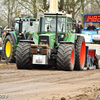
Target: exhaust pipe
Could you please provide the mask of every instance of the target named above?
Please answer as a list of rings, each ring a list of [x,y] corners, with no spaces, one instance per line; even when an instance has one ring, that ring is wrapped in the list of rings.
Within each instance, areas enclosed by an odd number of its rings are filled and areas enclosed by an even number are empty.
[[[54,47],[56,47],[58,42],[58,38],[57,29],[58,24],[57,26],[58,22],[58,13],[56,13],[56,35]]]

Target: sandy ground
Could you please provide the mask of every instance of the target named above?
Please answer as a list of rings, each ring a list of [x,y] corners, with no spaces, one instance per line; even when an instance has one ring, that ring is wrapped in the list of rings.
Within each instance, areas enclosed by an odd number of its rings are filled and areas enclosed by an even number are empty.
[[[0,100],[100,100],[100,70],[96,69],[96,70],[75,71],[60,71],[56,70],[42,69],[23,70],[19,70],[16,68],[16,64],[6,64],[2,63],[1,65],[0,63]],[[4,98],[2,97],[5,96]]]

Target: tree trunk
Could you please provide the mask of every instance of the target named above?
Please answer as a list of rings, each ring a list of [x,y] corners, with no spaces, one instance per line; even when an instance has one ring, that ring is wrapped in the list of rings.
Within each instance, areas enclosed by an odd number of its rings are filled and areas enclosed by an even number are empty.
[[[81,0],[81,2],[82,12],[84,15],[84,0]],[[82,20],[82,26],[83,24],[83,16],[81,16]]]
[[[36,0],[34,0],[33,3],[34,14],[34,18],[37,18],[37,11]]]
[[[60,0],[59,5],[59,11],[65,10],[64,9],[64,0]]]
[[[43,0],[43,9],[46,10],[47,10],[47,0]]]
[[[8,0],[8,29],[10,26],[10,0]]]
[[[93,11],[93,6],[94,0],[91,0],[91,14]]]
[[[73,10],[72,15],[73,20],[74,19],[75,13],[75,8],[74,10],[75,4],[75,0],[72,0],[72,3],[70,4],[70,8],[74,9]],[[70,11],[70,13],[71,13],[71,12]]]

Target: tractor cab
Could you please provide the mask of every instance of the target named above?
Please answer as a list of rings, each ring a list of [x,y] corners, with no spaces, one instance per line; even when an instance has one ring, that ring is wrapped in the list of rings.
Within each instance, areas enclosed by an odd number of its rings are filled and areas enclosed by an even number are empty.
[[[56,44],[57,44],[61,42],[61,41],[65,41],[68,34],[69,33],[71,33],[72,29],[72,20],[71,15],[62,13],[62,12],[58,13],[44,13],[44,17],[40,20],[43,20],[41,21],[42,23],[40,27],[41,28],[40,31],[39,40],[39,44],[49,44],[50,47],[54,47],[56,42]]]
[[[22,39],[27,39],[30,33],[31,34],[32,34],[38,31],[39,19],[31,18],[18,18],[16,19],[15,30],[18,35],[17,39],[19,40]]]

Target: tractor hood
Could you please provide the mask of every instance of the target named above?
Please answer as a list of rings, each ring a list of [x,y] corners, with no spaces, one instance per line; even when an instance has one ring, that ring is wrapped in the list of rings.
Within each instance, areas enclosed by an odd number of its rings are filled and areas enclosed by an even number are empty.
[[[49,34],[45,33],[47,34],[40,34],[39,37],[39,44],[47,44],[51,47],[53,48],[54,47],[55,39],[55,33],[47,33]]]

